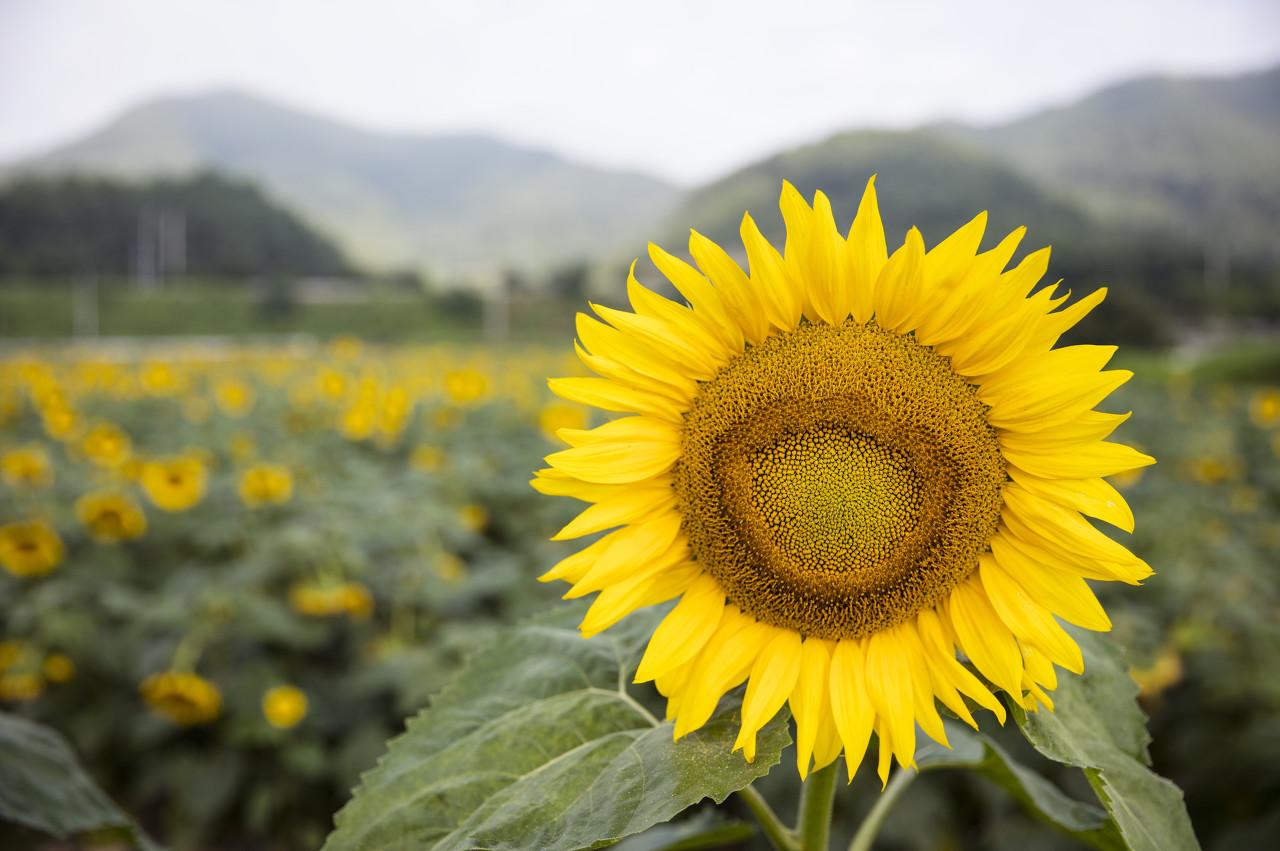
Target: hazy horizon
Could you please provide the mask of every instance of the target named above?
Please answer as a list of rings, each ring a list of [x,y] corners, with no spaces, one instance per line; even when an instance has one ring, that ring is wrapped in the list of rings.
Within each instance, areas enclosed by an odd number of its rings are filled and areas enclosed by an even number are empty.
[[[1028,22],[1024,6],[1003,0],[964,10],[940,3],[909,3],[860,11],[847,4],[813,1],[778,25],[770,22],[759,4],[705,3],[690,10],[670,1],[651,4],[643,15],[572,0],[509,9],[489,0],[460,8],[386,1],[355,6],[285,2],[267,8],[201,1],[176,5],[144,0],[105,5],[69,0],[17,0],[0,7],[0,161],[14,161],[91,133],[134,105],[154,98],[233,88],[368,130],[410,134],[479,133],[595,165],[646,172],[685,186],[714,178],[774,151],[856,127],[907,127],[943,119],[991,124],[1077,99],[1097,89],[1138,75],[1217,76],[1248,72],[1280,62],[1280,7],[1266,0],[1114,4],[1097,1],[1043,5]]]

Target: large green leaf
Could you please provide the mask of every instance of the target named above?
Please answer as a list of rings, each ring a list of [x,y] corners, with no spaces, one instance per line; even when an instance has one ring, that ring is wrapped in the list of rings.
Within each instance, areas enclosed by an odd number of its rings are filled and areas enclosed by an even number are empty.
[[[1030,813],[1063,832],[1094,847],[1111,851],[1125,848],[1125,844],[1106,811],[1094,805],[1071,798],[1044,777],[1013,759],[1007,752],[991,739],[948,719],[945,724],[950,750],[927,739],[917,752],[917,764],[922,771],[950,768],[973,770],[1005,789]]]
[[[144,848],[154,847],[136,826],[88,776],[63,738],[53,730],[19,717],[0,713],[0,818],[24,825],[59,838],[69,838],[83,833],[103,831],[117,833]]]
[[[1014,718],[1027,741],[1043,755],[1058,762],[1082,768],[1118,828],[1127,846],[1134,851],[1179,851],[1199,848],[1180,790],[1174,784],[1150,771],[1147,744],[1149,740],[1144,716],[1136,702],[1137,687],[1128,674],[1119,648],[1106,638],[1081,631],[1073,632],[1085,655],[1085,673],[1081,676],[1063,675],[1053,696],[1056,711],[1028,713],[1012,706]]]
[[[702,730],[674,743],[670,724],[657,721],[626,689],[643,644],[660,613],[640,613],[606,634],[584,641],[572,626],[581,615],[580,607],[562,607],[552,616],[507,631],[472,658],[465,670],[392,743],[377,767],[365,776],[353,799],[339,814],[325,851],[388,851],[392,849],[579,849],[606,844],[663,822],[707,797],[719,802],[768,771],[789,741],[786,722],[781,716],[761,731],[756,762],[749,764],[730,750],[737,730],[737,709],[722,709]]]

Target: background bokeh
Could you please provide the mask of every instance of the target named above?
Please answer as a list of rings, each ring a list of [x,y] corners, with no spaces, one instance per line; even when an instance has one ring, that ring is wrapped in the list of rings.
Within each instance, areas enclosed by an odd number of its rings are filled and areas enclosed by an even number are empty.
[[[1213,851],[1266,848],[1280,832],[1280,268],[1280,14],[1270,2],[1016,5],[901,4],[875,11],[846,4],[707,4],[694,13],[658,2],[643,16],[573,2],[451,8],[436,4],[118,4],[13,2],[0,7],[0,628],[0,710],[47,723],[67,738],[95,780],[158,839],[178,849],[318,848],[359,774],[492,629],[551,606],[558,593],[535,578],[566,551],[548,539],[574,511],[527,486],[559,428],[591,424],[589,411],[551,398],[544,378],[582,372],[571,346],[574,314],[589,300],[621,306],[629,262],[653,285],[645,241],[680,250],[692,225],[741,257],[736,235],[744,210],[780,240],[780,181],[827,192],[846,223],[873,172],[891,240],[918,224],[930,245],[981,209],[991,211],[988,243],[1025,223],[1028,248],[1054,244],[1050,275],[1083,293],[1106,283],[1111,295],[1072,340],[1116,342],[1136,378],[1108,405],[1135,413],[1121,433],[1160,464],[1119,482],[1139,521],[1131,545],[1157,572],[1144,588],[1101,588],[1151,717],[1155,768],[1181,785],[1202,844]],[[883,849],[1075,848],[1021,813],[1005,793],[971,776],[926,775],[885,825]],[[838,804],[844,825],[866,809],[877,787],[864,775]],[[1,823],[0,847],[63,847]],[[1079,778],[1054,775],[1071,792],[1088,795]]]

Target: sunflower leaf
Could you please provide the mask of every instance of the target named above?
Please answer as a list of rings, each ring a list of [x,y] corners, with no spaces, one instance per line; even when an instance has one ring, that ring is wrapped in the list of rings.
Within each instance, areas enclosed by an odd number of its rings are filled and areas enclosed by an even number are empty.
[[[64,739],[54,730],[19,717],[0,713],[0,819],[15,822],[64,840],[86,833],[115,836],[131,841],[141,849],[156,848],[130,818],[118,808],[87,774]]]
[[[1127,847],[1133,851],[1179,851],[1199,848],[1180,790],[1174,784],[1151,771],[1145,717],[1136,703],[1137,686],[1129,676],[1119,647],[1104,637],[1078,630],[1072,631],[1085,656],[1085,673],[1081,676],[1062,676],[1053,697],[1056,711],[1028,713],[1012,706],[1013,715],[1022,734],[1037,751],[1051,760],[1083,769],[1087,778],[1115,823]]]
[[[394,740],[376,768],[365,774],[351,802],[339,813],[325,851],[388,851],[392,849],[572,849],[598,847],[666,821],[707,797],[717,802],[768,772],[790,740],[785,719],[777,719],[760,732],[757,759],[750,765],[731,749],[737,730],[737,709],[722,709],[704,728],[675,743],[670,724],[656,721],[626,688],[645,640],[662,612],[642,612],[605,634],[585,641],[574,630],[583,608],[574,606],[506,632],[472,658],[464,671]]]
[[[1061,831],[1093,847],[1110,851],[1122,851],[1126,846],[1107,812],[1100,807],[1073,799],[1044,777],[1017,761],[994,741],[958,723],[945,721],[946,733],[951,746],[949,750],[929,740],[916,752],[917,764],[921,771],[955,768],[972,770],[1003,788],[1028,812]]]

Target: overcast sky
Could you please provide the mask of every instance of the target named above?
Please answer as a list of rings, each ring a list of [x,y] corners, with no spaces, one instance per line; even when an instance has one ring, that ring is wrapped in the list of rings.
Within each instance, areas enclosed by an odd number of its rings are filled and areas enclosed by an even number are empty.
[[[484,131],[600,164],[643,169],[686,183],[710,178],[779,148],[854,126],[901,126],[938,118],[996,120],[1078,96],[1106,82],[1141,73],[1226,73],[1280,62],[1280,0],[1112,0],[953,2],[787,0],[783,2],[671,0],[497,0],[324,2],[312,0],[0,0],[0,160],[12,159],[89,131],[131,104],[154,95],[228,86],[244,88],[372,128],[409,131]]]

